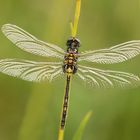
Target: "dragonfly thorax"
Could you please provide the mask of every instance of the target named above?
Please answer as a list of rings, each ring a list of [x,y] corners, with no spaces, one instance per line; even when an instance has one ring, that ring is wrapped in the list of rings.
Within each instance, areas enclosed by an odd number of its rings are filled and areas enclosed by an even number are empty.
[[[77,71],[77,63],[78,55],[77,57],[78,51],[79,46],[80,48],[80,41],[78,39],[72,38],[68,40],[66,46],[67,44],[67,53],[65,55],[64,59],[63,72],[69,74],[75,74]]]

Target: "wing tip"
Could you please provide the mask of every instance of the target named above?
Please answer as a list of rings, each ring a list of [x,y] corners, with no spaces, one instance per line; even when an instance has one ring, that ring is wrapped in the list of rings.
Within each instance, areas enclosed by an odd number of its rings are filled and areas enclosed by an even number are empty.
[[[8,27],[12,28],[10,27],[15,27],[16,25],[8,23],[4,24],[3,24],[1,28],[1,30],[5,35],[6,30],[10,28]]]

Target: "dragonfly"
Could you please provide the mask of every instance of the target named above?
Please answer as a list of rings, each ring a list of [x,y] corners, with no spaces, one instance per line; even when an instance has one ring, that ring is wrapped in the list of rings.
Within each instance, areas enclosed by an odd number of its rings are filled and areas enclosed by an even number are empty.
[[[134,40],[123,43],[113,46],[109,48],[96,50],[91,51],[79,52],[79,49],[81,45],[80,40],[76,36],[78,22],[80,13],[81,1],[77,0],[74,24],[71,24],[72,36],[66,42],[66,51],[57,45],[42,41],[37,38],[21,28],[15,25],[11,24],[6,24],[2,26],[2,31],[7,38],[12,42],[19,48],[29,53],[40,56],[49,58],[50,57],[59,59],[57,62],[52,61],[50,62],[39,62],[28,60],[22,59],[18,59],[14,58],[14,59],[9,58],[5,59],[0,59],[0,72],[12,76],[20,78],[27,81],[38,82],[48,81],[49,82],[61,76],[66,75],[66,84],[61,117],[59,133],[59,140],[63,139],[65,125],[66,123],[66,119],[68,111],[69,98],[69,94],[71,81],[73,75],[77,75],[81,80],[95,87],[100,88],[119,87],[134,86],[138,86],[140,83],[140,77],[131,73],[123,72],[121,71],[105,70],[87,66],[80,64],[80,62],[85,61],[93,63],[104,64],[111,64],[120,63],[125,61],[131,59],[140,54],[140,40]]]
[[[0,59],[0,72],[4,73],[11,76],[18,77],[24,80],[36,82],[49,81],[49,82],[60,76],[66,74],[69,78],[66,80],[70,81],[70,75],[78,75],[79,78],[95,87],[124,87],[128,85],[134,85],[139,83],[140,78],[133,74],[124,72],[108,70],[103,70],[92,67],[88,67],[80,64],[78,62],[85,61],[102,64],[111,64],[123,62],[132,58],[140,54],[140,40],[136,40],[130,41],[104,49],[83,52],[79,53],[80,41],[76,38],[71,38],[67,40],[66,45],[66,51],[56,45],[49,43],[44,42],[38,39],[32,35],[15,25],[10,24],[6,24],[2,26],[2,31],[6,37],[16,45],[16,46],[25,51],[39,56],[46,57],[52,57],[57,58],[61,61],[57,62],[38,62],[26,60],[8,59]]]
[[[130,85],[135,86],[133,85],[138,85],[140,81],[139,77],[133,74],[119,71],[105,70],[97,69],[97,68],[80,65],[79,62],[86,61],[94,63],[105,64],[111,64],[123,62],[132,58],[140,54],[140,40],[136,40],[130,41],[104,49],[83,52],[79,53],[80,41],[76,38],[71,38],[67,40],[66,45],[66,51],[56,45],[49,43],[44,42],[38,39],[32,35],[15,25],[10,24],[6,24],[2,26],[2,31],[6,37],[16,45],[16,46],[25,51],[39,56],[46,57],[52,57],[57,58],[61,61],[57,62],[39,62],[26,60],[10,59],[0,59],[0,72],[11,76],[18,77],[24,80],[36,82],[49,81],[49,82],[64,74],[67,76],[66,83],[66,91],[64,99],[63,112],[61,124],[61,128],[63,129],[65,125],[66,111],[67,113],[69,94],[68,96],[70,82],[72,75],[76,75],[82,80],[90,84],[95,87],[101,88],[102,87],[124,87]]]

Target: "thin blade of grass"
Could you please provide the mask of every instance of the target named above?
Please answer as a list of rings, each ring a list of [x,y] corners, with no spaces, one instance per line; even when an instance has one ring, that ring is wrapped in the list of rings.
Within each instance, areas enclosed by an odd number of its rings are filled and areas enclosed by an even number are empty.
[[[81,140],[82,138],[83,133],[86,126],[92,114],[92,111],[89,111],[85,116],[81,122],[79,127],[76,132],[72,140]]]

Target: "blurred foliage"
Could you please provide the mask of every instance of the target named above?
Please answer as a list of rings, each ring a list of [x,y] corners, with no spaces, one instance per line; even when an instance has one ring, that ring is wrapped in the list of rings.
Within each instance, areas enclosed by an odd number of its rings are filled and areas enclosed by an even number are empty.
[[[0,140],[56,140],[58,132],[60,115],[65,83],[65,77],[62,77],[51,83],[44,83],[36,84],[28,82],[15,78],[0,74]],[[71,140],[79,124],[85,113],[89,110],[93,110],[93,115],[84,133],[83,140],[131,140],[140,139],[140,87],[127,89],[116,89],[98,90],[84,85],[82,81],[73,76],[70,105],[68,119],[66,127],[65,136],[65,140]],[[82,0],[82,6],[80,20],[78,31],[78,38],[81,40],[82,44],[80,51],[104,48],[130,40],[136,39],[140,39],[140,0],[104,0],[87,0],[89,1]],[[26,30],[42,40],[56,44],[65,49],[66,40],[70,37],[70,29],[69,22],[73,19],[74,7],[74,0],[50,0],[0,0],[0,26],[6,23],[10,23],[15,24]],[[19,49],[14,45],[0,33],[0,58],[19,58],[40,61],[52,61],[52,58],[44,58],[32,55]],[[88,63],[87,65],[105,69],[114,69],[134,73],[140,76],[140,66],[139,68],[140,55],[135,58],[121,64],[109,65],[100,65]]]
[[[92,111],[91,111],[89,112],[88,112],[81,122],[79,127],[75,133],[75,134],[72,140],[82,140],[82,136],[84,132],[86,126],[92,114]]]

